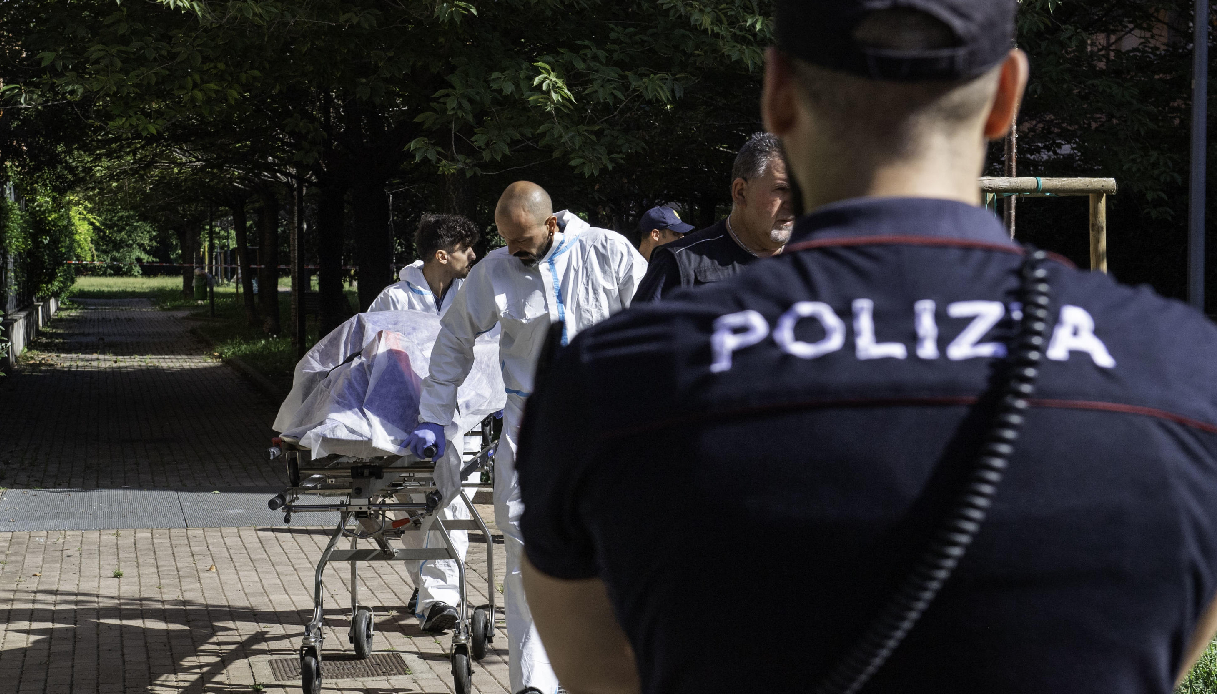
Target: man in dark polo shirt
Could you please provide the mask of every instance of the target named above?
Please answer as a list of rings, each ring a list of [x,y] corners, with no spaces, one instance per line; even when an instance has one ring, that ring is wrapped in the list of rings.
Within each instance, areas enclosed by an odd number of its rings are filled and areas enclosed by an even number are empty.
[[[732,211],[728,217],[709,227],[686,235],[681,239],[665,245],[652,254],[648,271],[634,297],[634,302],[658,300],[678,288],[706,284],[732,277],[753,260],[778,254],[789,239],[794,217],[790,196],[790,187],[780,141],[773,135],[763,132],[752,135],[739,151],[732,167]]]
[[[527,598],[558,677],[571,692],[814,692],[1168,694],[1217,629],[1217,328],[1188,306],[1011,243],[998,219],[981,207],[978,185],[987,142],[1007,134],[1027,79],[1028,59],[1012,45],[1016,0],[918,0],[778,0],[777,47],[768,53],[762,106],[767,128],[781,136],[807,210],[783,253],[720,283],[626,311],[584,331],[539,372],[518,447]]]

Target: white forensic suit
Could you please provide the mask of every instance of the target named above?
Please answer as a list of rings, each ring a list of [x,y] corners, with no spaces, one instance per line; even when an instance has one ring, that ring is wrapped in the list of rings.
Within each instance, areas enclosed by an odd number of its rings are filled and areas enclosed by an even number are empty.
[[[438,313],[442,317],[451,306],[462,282],[459,278],[453,280],[441,299],[437,300],[422,272],[423,260],[418,260],[400,270],[400,281],[385,288],[369,307],[368,312],[412,310]],[[415,615],[421,627],[431,606],[437,601],[456,607],[460,604],[459,575],[456,563],[450,560],[406,561],[406,568],[418,592]],[[419,531],[408,531],[402,534],[402,546],[408,549],[444,546],[439,531],[428,531],[435,517],[428,515]],[[472,516],[463,502],[458,498],[436,512],[443,520],[468,519]],[[450,531],[450,540],[463,561],[468,547],[468,531]],[[445,458],[454,457],[459,470],[463,441],[457,441],[445,452]],[[423,495],[397,495],[400,503],[424,502]],[[405,517],[406,512],[398,512],[398,519]]]
[[[507,396],[503,431],[495,459],[494,501],[496,522],[505,537],[506,565],[503,587],[509,649],[510,681],[512,693],[532,685],[545,694],[554,694],[558,685],[525,600],[520,569],[523,543],[518,524],[523,511],[514,462],[524,403],[532,389],[535,364],[550,325],[556,321],[564,323],[563,343],[582,330],[627,307],[646,270],[646,261],[623,236],[608,230],[592,227],[567,210],[556,214],[560,231],[555,233],[547,255],[530,267],[501,247],[474,266],[443,320],[431,357],[430,374],[422,384],[419,421],[447,425],[453,420],[457,390],[474,362],[474,338],[500,324],[500,359]]]
[[[455,279],[445,292],[442,298],[437,300],[422,272],[423,262],[421,259],[399,270],[399,281],[385,288],[376,298],[368,308],[368,312],[378,311],[417,310],[435,312],[442,316],[445,311],[451,304],[461,284],[461,279]]]

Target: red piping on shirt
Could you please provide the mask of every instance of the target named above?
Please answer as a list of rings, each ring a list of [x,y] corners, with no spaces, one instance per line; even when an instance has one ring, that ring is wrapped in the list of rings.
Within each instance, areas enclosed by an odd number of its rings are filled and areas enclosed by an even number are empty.
[[[1211,433],[1217,433],[1217,425],[1212,424],[1193,419],[1167,411],[1154,408],[1118,403],[1095,401],[1040,399],[1030,399],[1029,405],[1036,407],[1103,411],[1139,415],[1163,419]]]
[[[911,406],[947,406],[974,405],[979,399],[974,396],[942,396],[944,397],[846,399],[777,403],[673,418],[634,427],[629,427],[601,433],[597,438],[605,440],[658,431],[676,426],[703,423],[709,421],[778,412],[832,408]],[[1027,402],[1031,407],[1102,411],[1150,417],[1172,422],[1210,433],[1217,433],[1217,425],[1190,418],[1161,409],[1119,403],[1096,401],[1052,399],[1031,399]]]
[[[1017,255],[1024,255],[1023,247],[1015,245],[1006,245],[997,243],[947,238],[893,235],[894,236],[872,236],[810,240],[786,246],[783,251],[784,253],[821,248],[874,245],[903,245],[949,247],[997,251]],[[1070,268],[1077,268],[1074,264],[1066,258],[1056,253],[1048,252],[1049,258]]]

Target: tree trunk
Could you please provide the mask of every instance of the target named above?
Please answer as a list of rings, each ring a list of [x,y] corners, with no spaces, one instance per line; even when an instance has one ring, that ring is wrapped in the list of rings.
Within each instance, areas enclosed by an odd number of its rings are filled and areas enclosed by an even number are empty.
[[[289,248],[291,272],[291,320],[292,342],[296,350],[296,359],[302,359],[307,350],[306,318],[303,293],[308,289],[308,275],[305,269],[303,242],[304,230],[304,182],[296,178],[290,186],[291,191],[289,236],[290,240]]]
[[[317,229],[319,309],[319,326],[321,336],[327,334],[348,318],[352,313],[350,304],[345,296],[342,283],[343,275],[342,264],[345,239],[345,202],[346,188],[340,185],[324,184],[318,190]]]
[[[179,245],[182,280],[182,296],[186,299],[193,298],[193,277],[198,247],[199,229],[190,223],[184,223],[174,229],[179,241]]]
[[[472,219],[475,215],[476,196],[475,183],[476,179],[459,172],[444,175],[447,213],[465,216]]]
[[[697,218],[696,226],[700,229],[708,227],[717,222],[716,209],[720,196],[713,192],[706,191],[700,197],[697,207]]]
[[[271,335],[277,335],[281,332],[278,290],[278,254],[279,202],[273,191],[267,191],[262,194],[262,208],[259,216],[260,238],[260,253],[261,267],[259,271],[259,302],[263,319],[263,331]]]
[[[250,326],[258,326],[258,319],[256,301],[253,291],[253,278],[251,274],[248,250],[248,224],[246,212],[245,201],[230,206],[232,212],[238,264],[242,288],[246,320]]]
[[[393,239],[389,224],[389,208],[387,196],[384,190],[385,180],[364,179],[352,187],[352,207],[356,240],[356,263],[358,267],[358,296],[361,311],[366,311],[379,293],[393,281]]]

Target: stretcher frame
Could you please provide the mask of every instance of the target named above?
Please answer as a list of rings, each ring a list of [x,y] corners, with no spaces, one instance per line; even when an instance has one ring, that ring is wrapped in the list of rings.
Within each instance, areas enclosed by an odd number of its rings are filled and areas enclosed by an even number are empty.
[[[350,640],[359,659],[370,656],[373,625],[372,610],[359,604],[358,567],[360,562],[450,560],[456,562],[461,600],[449,655],[457,694],[471,693],[472,660],[481,660],[494,637],[496,609],[492,534],[462,486],[458,498],[470,512],[470,520],[443,519],[437,514],[443,499],[435,483],[435,461],[418,459],[411,455],[368,458],[334,455],[316,460],[294,440],[279,436],[270,450],[271,459],[283,458],[290,486],[269,500],[268,508],[285,512],[284,522],[289,524],[294,513],[339,512],[340,518],[316,566],[313,618],[307,623],[299,651],[302,685],[305,694],[320,692],[324,618],[324,569],[332,562],[350,563]],[[457,530],[481,532],[487,551],[488,604],[469,610],[466,585],[466,568],[449,534]],[[489,416],[480,429],[469,433],[482,436],[482,449],[462,465],[460,480],[480,469],[490,471],[497,442],[492,435],[493,429]],[[443,547],[405,549],[391,547],[387,541],[408,532],[421,532],[424,519],[432,519],[426,532],[437,531],[443,539]],[[331,503],[302,503],[304,493],[339,498]],[[424,495],[424,502],[398,502],[397,494]],[[391,522],[388,513],[405,510],[410,517]],[[337,549],[343,536],[350,537],[349,549]],[[372,541],[377,547],[360,549],[359,541]],[[347,528],[355,520],[355,529]]]

